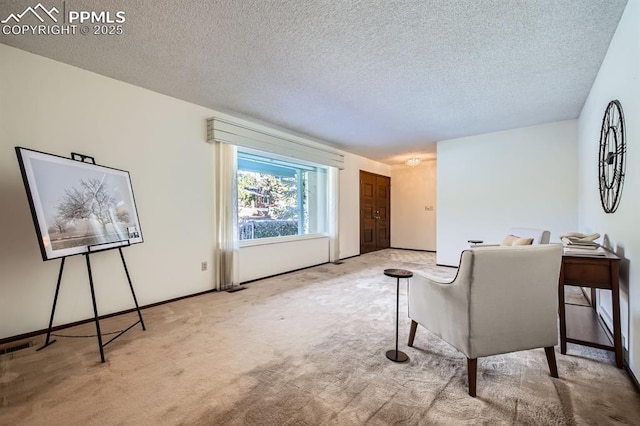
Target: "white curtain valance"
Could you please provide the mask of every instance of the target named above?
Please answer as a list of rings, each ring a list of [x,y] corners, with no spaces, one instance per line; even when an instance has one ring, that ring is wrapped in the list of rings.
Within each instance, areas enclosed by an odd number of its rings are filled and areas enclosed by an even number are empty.
[[[285,156],[322,165],[344,169],[344,155],[336,150],[294,135],[288,135],[280,131],[246,122],[234,122],[229,120],[217,118],[209,118],[207,122],[207,138],[209,142],[218,142],[231,144],[242,147],[255,149],[261,151]]]

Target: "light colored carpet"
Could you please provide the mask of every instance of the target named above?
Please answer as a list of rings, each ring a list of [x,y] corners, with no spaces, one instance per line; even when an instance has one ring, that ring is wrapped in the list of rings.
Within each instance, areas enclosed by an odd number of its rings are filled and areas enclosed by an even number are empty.
[[[382,270],[391,267],[430,271],[452,277],[456,269],[436,267],[434,254],[399,250],[385,250],[350,259],[339,265],[328,264],[248,284],[246,290],[234,293],[212,293],[144,310],[147,332],[136,327],[106,347],[107,362],[101,365],[95,338],[62,338],[40,353],[31,348],[0,356],[0,425],[308,425],[471,424],[578,425],[637,424],[640,420],[640,398],[625,372],[615,367],[610,353],[569,344],[568,355],[557,354],[560,379],[551,379],[542,349],[479,359],[477,399],[467,396],[466,361],[462,355],[419,326],[414,348],[405,347],[409,326],[406,311],[406,281],[401,282],[400,346],[410,357],[409,363],[397,364],[386,359],[385,352],[394,347],[396,280],[383,275]],[[120,329],[135,321],[135,313],[101,321],[104,332]],[[94,325],[86,324],[60,333],[81,335],[94,333]]]

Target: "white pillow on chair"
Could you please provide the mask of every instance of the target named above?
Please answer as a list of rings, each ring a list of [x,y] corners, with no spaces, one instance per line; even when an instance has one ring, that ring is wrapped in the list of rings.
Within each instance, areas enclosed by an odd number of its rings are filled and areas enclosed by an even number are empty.
[[[499,245],[504,246],[513,246],[528,245],[532,245],[533,241],[533,238],[523,238],[513,235],[507,235],[503,240],[501,244]]]

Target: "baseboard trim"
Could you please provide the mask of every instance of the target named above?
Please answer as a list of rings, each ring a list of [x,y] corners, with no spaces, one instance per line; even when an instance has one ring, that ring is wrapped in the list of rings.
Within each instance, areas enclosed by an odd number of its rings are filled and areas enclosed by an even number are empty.
[[[283,275],[290,273],[299,271],[319,266],[331,263],[332,264],[334,263],[330,262],[323,262],[318,264],[317,264],[284,272],[271,275],[254,279],[242,282],[239,284],[242,285],[249,284],[258,281],[275,277]]]
[[[629,376],[634,386],[639,393],[640,391],[640,383],[637,378],[634,374],[629,367],[630,366],[626,363],[624,363],[624,365],[625,369]]]
[[[169,303],[214,292],[216,292],[216,289],[212,289],[196,293],[149,304],[140,307],[141,310]],[[0,345],[24,339],[29,339],[45,333],[49,330],[45,328],[45,329],[38,330],[22,334],[0,339]],[[96,318],[89,318],[83,320],[54,326],[51,330],[53,332],[87,323],[94,322]],[[99,316],[99,320],[101,320],[137,311],[135,308],[125,310]]]
[[[361,256],[360,254],[356,254],[356,255],[349,256],[342,258],[339,259],[339,261],[343,261],[349,259]]]
[[[25,339],[29,339],[48,332],[46,328],[0,339],[0,345]],[[214,292],[218,290],[213,289],[178,297],[146,305],[140,307],[141,310],[173,302]],[[79,321],[57,325],[52,327],[51,331],[54,332],[65,329],[95,321],[95,318],[88,318]],[[240,285],[248,284],[257,281],[282,275],[330,263],[328,262],[324,262],[318,264],[285,272],[240,283]],[[110,318],[116,316],[122,315],[136,311],[135,308],[125,310],[99,316],[99,320]]]
[[[436,250],[432,250],[416,249],[407,248],[397,247],[390,247],[390,249],[400,250],[411,251],[421,252],[436,253]]]

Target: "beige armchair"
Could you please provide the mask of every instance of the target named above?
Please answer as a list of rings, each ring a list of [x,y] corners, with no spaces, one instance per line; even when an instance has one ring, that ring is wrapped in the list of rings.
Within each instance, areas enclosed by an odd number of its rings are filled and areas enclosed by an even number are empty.
[[[408,299],[408,311],[411,323],[408,345],[413,347],[417,324],[421,325],[453,346],[467,357],[469,395],[476,397],[477,358],[486,356],[544,347],[552,378],[558,377],[554,349],[558,339],[557,315],[558,305],[558,282],[563,248],[559,244],[474,248],[463,251],[457,275],[453,281],[447,281],[417,271],[409,282]]]

